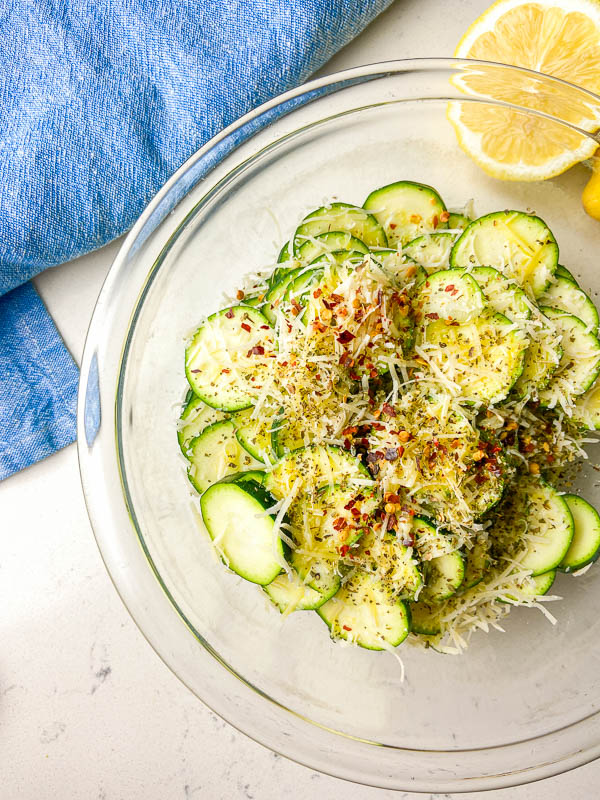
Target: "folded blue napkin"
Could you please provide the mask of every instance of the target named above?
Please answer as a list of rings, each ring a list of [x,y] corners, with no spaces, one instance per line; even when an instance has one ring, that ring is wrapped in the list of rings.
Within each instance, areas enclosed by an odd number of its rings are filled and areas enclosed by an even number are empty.
[[[37,293],[26,281],[44,269],[100,247],[129,228],[158,189],[179,165],[219,130],[255,106],[301,82],[359,33],[392,0],[97,0],[79,0],[75,3],[22,0],[8,0],[0,6],[0,377],[0,480],[75,440],[76,367]]]

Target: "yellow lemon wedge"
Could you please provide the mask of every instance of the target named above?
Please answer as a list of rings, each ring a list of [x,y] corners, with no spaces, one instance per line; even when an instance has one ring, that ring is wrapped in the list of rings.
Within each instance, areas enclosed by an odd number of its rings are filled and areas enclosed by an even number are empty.
[[[454,52],[456,57],[498,62],[523,67],[557,77],[600,95],[600,0],[539,0],[525,3],[521,0],[498,0],[470,26]],[[541,116],[527,114],[506,106],[477,103],[451,102],[448,116],[456,131],[460,145],[489,175],[506,180],[541,180],[560,174],[574,164],[592,156],[597,146],[589,137]],[[556,115],[586,131],[596,131],[600,126],[600,104],[591,95],[562,85],[545,86],[534,76],[528,77],[524,72],[518,80],[498,68],[489,67],[480,70],[467,68],[455,83],[466,94],[475,93],[531,109],[545,114]]]
[[[582,203],[585,210],[593,219],[600,220],[600,157],[597,155],[593,160],[592,171],[592,175],[587,184],[582,194]]]

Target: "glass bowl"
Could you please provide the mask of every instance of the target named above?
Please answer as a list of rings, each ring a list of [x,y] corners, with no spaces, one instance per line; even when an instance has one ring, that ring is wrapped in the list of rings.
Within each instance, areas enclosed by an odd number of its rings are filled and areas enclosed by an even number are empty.
[[[90,327],[82,366],[79,405],[79,455],[85,496],[100,550],[121,597],[149,642],[180,679],[207,705],[243,732],[272,749],[314,769],[373,786],[425,792],[457,792],[506,787],[554,775],[594,759],[600,752],[600,620],[593,597],[600,589],[600,567],[579,578],[559,575],[555,587],[565,599],[551,608],[558,621],[554,627],[536,609],[514,609],[503,633],[476,634],[465,656],[453,657],[401,647],[407,680],[401,684],[399,664],[391,655],[332,644],[318,615],[305,611],[283,620],[261,590],[228,572],[212,555],[186,475],[176,436],[176,423],[185,389],[183,341],[202,316],[221,305],[223,291],[231,291],[244,273],[271,263],[303,214],[334,197],[359,204],[372,189],[401,178],[433,184],[452,209],[474,197],[478,215],[501,208],[534,209],[551,227],[561,247],[561,262],[578,276],[584,289],[597,289],[600,226],[582,211],[579,196],[591,170],[583,164],[547,182],[505,182],[488,176],[461,149],[447,117],[448,101],[459,100],[491,109],[510,109],[533,136],[542,119],[568,157],[574,143],[593,144],[593,137],[569,124],[574,103],[588,106],[591,118],[600,119],[600,99],[571,85],[524,70],[481,62],[429,59],[391,62],[354,69],[313,82],[270,101],[228,128],[194,155],[160,191],[129,234],[105,282]],[[584,469],[578,484],[590,501],[600,505],[596,472]],[[520,87],[519,106],[491,98],[489,86]]]

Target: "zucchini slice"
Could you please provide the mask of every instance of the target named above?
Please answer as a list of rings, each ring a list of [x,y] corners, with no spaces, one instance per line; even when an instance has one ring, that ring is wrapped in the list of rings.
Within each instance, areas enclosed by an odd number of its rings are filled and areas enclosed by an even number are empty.
[[[332,597],[339,589],[341,580],[336,567],[336,562],[329,557],[324,557],[316,553],[306,554],[297,549],[292,551],[289,558],[292,565],[304,583],[309,587],[320,593],[324,602]]]
[[[411,623],[411,629],[413,633],[429,636],[435,636],[441,633],[441,629],[439,611],[439,607],[435,607],[422,601],[410,603]]]
[[[579,426],[585,429],[592,430],[600,430],[600,382],[596,382],[590,389],[576,399],[572,416],[573,421]]]
[[[504,315],[513,322],[528,319],[531,315],[531,307],[523,290],[497,270],[490,267],[476,267],[468,272],[475,279],[493,310]]]
[[[433,233],[437,230],[447,227],[447,222],[442,219],[447,213],[445,204],[437,192],[430,186],[410,181],[399,181],[380,188],[370,193],[364,202],[364,208],[375,216],[384,229],[391,246],[399,242],[403,245],[424,234]]]
[[[559,264],[556,269],[555,277],[561,277],[565,278],[569,280],[579,286],[578,282],[571,272],[562,265]]]
[[[337,446],[310,445],[291,452],[283,457],[266,476],[265,486],[278,500],[288,496],[296,484],[298,495],[307,494],[314,495],[316,491],[327,485],[352,485],[354,479],[359,479],[358,485],[371,484],[369,472],[359,459]]]
[[[226,414],[205,404],[201,399],[195,396],[191,390],[189,390],[186,398],[184,407],[180,417],[179,427],[177,434],[179,444],[183,453],[186,457],[190,442],[202,432],[207,427],[217,422],[225,421],[228,418]]]
[[[539,217],[517,211],[503,211],[492,213],[474,220],[465,230],[453,246],[450,261],[452,267],[460,267],[491,266],[501,271],[508,277],[513,278],[523,287],[528,289],[534,297],[540,296],[550,284],[558,263],[558,247],[552,232]]]
[[[430,323],[425,330],[425,342],[429,344],[428,357],[447,378],[459,386],[464,397],[471,400],[494,404],[505,398],[522,371],[524,355],[528,340],[517,327],[500,313],[486,315],[462,325],[448,325],[442,320]]]
[[[574,572],[597,560],[600,553],[600,516],[594,507],[581,497],[571,494],[564,494],[563,498],[572,514],[574,525],[574,533],[569,549],[559,565],[559,569],[565,572]]]
[[[188,469],[188,477],[195,489],[201,494],[210,486],[219,481],[224,477],[245,470],[259,468],[263,466],[250,455],[240,444],[236,436],[236,429],[233,421],[221,421],[213,424],[205,428],[200,435],[193,439],[189,444],[187,457],[190,462]]]
[[[251,406],[262,389],[264,381],[269,377],[270,360],[276,353],[276,341],[274,332],[264,315],[256,309],[249,306],[240,305],[214,313],[200,326],[186,350],[185,363],[187,379],[194,393],[208,405],[224,411],[237,411]]]
[[[333,639],[344,639],[369,650],[381,650],[397,646],[403,642],[410,630],[410,616],[407,606],[400,600],[382,583],[366,572],[355,570],[347,579],[343,586],[329,601],[316,611],[329,628]]]
[[[320,607],[327,599],[322,593],[306,585],[296,572],[279,574],[271,583],[264,587],[265,592],[282,614],[298,610],[314,610]]]
[[[381,266],[382,270],[389,278],[393,282],[402,287],[410,283],[420,284],[427,278],[427,274],[423,267],[405,256],[402,252],[392,249],[380,249],[372,253],[372,258]]]
[[[455,270],[442,270],[431,275],[420,285],[415,306],[425,325],[431,320],[447,320],[462,323],[468,322],[480,316],[485,308],[486,303],[484,295],[476,281],[466,273]]]
[[[385,233],[382,227],[375,217],[366,210],[344,202],[335,202],[330,205],[321,207],[307,215],[294,234],[293,243],[293,252],[297,256],[300,248],[306,241],[326,232],[333,232],[346,231],[369,247],[387,247],[387,241]]]
[[[424,587],[419,597],[425,603],[439,603],[449,598],[455,594],[463,583],[465,575],[465,566],[463,558],[457,550],[448,554],[440,556],[424,563]]]
[[[413,600],[419,593],[423,584],[423,579],[421,573],[413,556],[413,551],[404,545],[400,536],[387,532],[383,538],[370,529],[360,540],[360,547],[352,552],[351,564],[360,566],[370,571],[377,569],[382,581],[395,596],[403,600]]]
[[[555,277],[555,280],[538,300],[541,305],[549,306],[563,311],[580,319],[592,332],[597,333],[599,321],[598,312],[588,295],[572,281],[563,277]]]
[[[491,559],[487,542],[477,541],[472,548],[465,553],[465,567],[463,589],[469,589],[480,583],[483,579],[489,568],[491,563]]]
[[[258,461],[265,462],[265,455],[268,459],[272,453],[272,434],[271,430],[275,422],[276,416],[263,411],[258,419],[252,418],[253,408],[249,408],[235,413],[231,418],[236,430],[236,437],[243,448]]]
[[[542,306],[541,310],[555,325],[560,334],[563,353],[558,369],[554,372],[547,387],[539,393],[540,404],[545,407],[554,408],[564,397],[569,400],[583,394],[594,382],[600,372],[600,342],[595,334],[590,332],[580,319],[557,309]]]
[[[443,270],[448,269],[450,265],[450,255],[453,244],[456,238],[455,234],[443,232],[438,232],[430,234],[426,234],[416,238],[404,246],[403,251],[406,255],[424,268],[428,274]]]
[[[464,230],[469,225],[472,220],[470,218],[463,214],[455,212],[450,212],[448,222],[448,228],[454,230]]]
[[[560,335],[547,317],[538,310],[534,313],[537,325],[533,331],[524,359],[523,370],[513,388],[514,394],[521,399],[527,396],[537,400],[541,390],[547,387],[553,375],[559,367],[563,354]]]
[[[569,548],[574,534],[573,517],[565,500],[547,483],[541,479],[524,478],[519,483],[503,509],[502,517],[497,520],[492,532],[498,557],[507,556],[518,561],[521,569],[530,570],[534,577],[554,569],[561,563]]]
[[[287,549],[275,529],[275,516],[263,513],[273,504],[273,498],[256,482],[248,480],[241,482],[232,481],[213,484],[202,496],[200,503],[203,520],[210,536],[228,567],[246,580],[264,586],[270,584],[281,571]]]
[[[325,253],[330,253],[336,251],[353,251],[365,254],[369,252],[367,245],[359,239],[353,236],[347,231],[328,231],[308,240],[298,248],[297,259],[303,264],[308,264],[312,262],[319,256]]]
[[[298,266],[293,268],[282,270],[279,274],[276,280],[271,283],[270,288],[265,297],[265,302],[261,310],[264,315],[270,324],[274,325],[276,321],[275,309],[284,299],[289,284],[297,277],[303,274],[308,268],[305,266]]]
[[[277,259],[277,263],[282,263],[293,259],[293,257],[290,253],[290,243],[286,242],[281,249]]]
[[[497,598],[502,602],[509,602],[517,605],[524,601],[526,602],[533,600],[537,597],[545,595],[549,590],[553,584],[556,576],[556,570],[554,569],[538,575],[528,577],[515,582],[515,588],[511,591],[516,591],[517,595],[506,592]]]

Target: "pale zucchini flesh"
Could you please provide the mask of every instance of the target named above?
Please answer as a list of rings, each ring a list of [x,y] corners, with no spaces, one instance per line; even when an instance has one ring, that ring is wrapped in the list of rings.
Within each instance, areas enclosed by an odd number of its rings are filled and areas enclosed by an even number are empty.
[[[563,497],[573,517],[574,531],[572,540],[568,550],[559,565],[559,569],[566,572],[573,572],[583,568],[597,559],[600,554],[600,517],[595,508],[580,496],[566,493]]]
[[[555,277],[555,279],[538,301],[542,305],[549,306],[563,311],[580,319],[593,333],[597,332],[599,321],[598,312],[588,295],[574,282],[564,277]]]
[[[221,421],[213,424],[205,428],[200,435],[192,440],[189,445],[187,457],[190,463],[188,469],[188,477],[195,489],[201,494],[210,486],[225,477],[246,470],[252,470],[263,466],[248,453],[241,445],[236,436],[236,429],[233,421]]]
[[[314,610],[320,607],[327,599],[324,595],[308,586],[304,582],[293,569],[290,573],[282,572],[272,582],[263,588],[269,598],[283,615],[298,610]]]
[[[293,251],[296,256],[301,246],[310,239],[320,234],[332,231],[346,231],[369,247],[386,247],[388,243],[384,230],[376,218],[365,209],[341,202],[334,202],[327,206],[323,206],[307,215],[294,234],[293,243]]]
[[[558,263],[558,247],[552,232],[539,217],[517,211],[503,211],[492,213],[475,220],[466,228],[454,245],[450,260],[451,266],[467,268],[478,266],[487,266],[496,268],[508,277],[513,278],[534,297],[539,297],[550,284]]]
[[[426,234],[419,237],[406,244],[403,249],[404,254],[422,266],[426,271],[429,274],[442,270],[448,269],[450,265],[450,255],[456,235],[452,233],[447,233],[442,231],[430,234]]]
[[[319,234],[313,238],[308,240],[298,248],[297,257],[300,262],[304,264],[310,264],[318,257],[326,253],[331,253],[335,251],[344,251],[359,252],[365,254],[369,252],[367,245],[347,231],[330,231],[325,233]]]
[[[468,274],[455,270],[442,270],[431,275],[420,285],[417,297],[416,307],[425,325],[432,320],[455,321],[459,323],[466,323],[479,317],[486,306],[485,298],[477,282]]]
[[[432,233],[447,226],[447,222],[442,219],[447,212],[445,204],[435,189],[430,186],[409,181],[398,181],[371,192],[365,200],[364,208],[371,211],[384,228],[390,245],[398,243],[405,244],[424,234]]]

